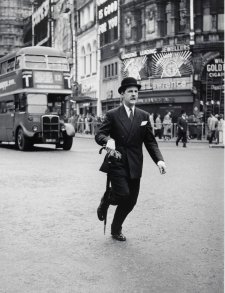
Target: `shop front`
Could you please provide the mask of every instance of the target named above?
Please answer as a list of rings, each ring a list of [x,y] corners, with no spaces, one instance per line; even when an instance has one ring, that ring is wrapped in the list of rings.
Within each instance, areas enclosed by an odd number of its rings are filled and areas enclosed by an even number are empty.
[[[81,96],[76,99],[75,98],[76,104],[76,111],[78,115],[83,115],[81,114],[87,115],[89,113],[93,115],[97,115],[97,100],[96,98],[92,98],[88,96]]]
[[[218,52],[211,52],[207,53],[207,63],[202,63],[202,73],[200,77],[200,106],[204,113],[206,118],[209,116],[209,113],[218,114],[224,114],[224,58],[222,53]],[[204,54],[202,59],[204,60]]]
[[[150,113],[158,113],[164,116],[166,112],[170,111],[175,121],[180,114],[181,110],[185,110],[188,115],[192,115],[195,101],[195,96],[193,93],[193,81],[191,55],[190,47],[187,45],[178,45],[174,46],[166,46],[160,49],[152,49],[123,54],[121,57],[123,65],[122,68],[123,76],[132,76],[138,80],[141,85],[141,90],[139,93],[139,97],[138,106]]]
[[[193,114],[193,96],[191,91],[165,91],[164,92],[160,91],[156,92],[157,91],[140,91],[137,106],[138,107],[150,113],[153,113],[154,115],[159,114],[164,117],[166,113],[171,112],[171,116],[174,123],[177,122],[177,118],[180,116],[181,110],[185,110],[187,112],[187,116]]]

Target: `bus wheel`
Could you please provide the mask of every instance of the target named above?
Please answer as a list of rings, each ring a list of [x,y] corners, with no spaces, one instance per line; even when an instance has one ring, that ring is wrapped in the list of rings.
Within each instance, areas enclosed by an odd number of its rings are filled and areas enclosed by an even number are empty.
[[[73,142],[73,137],[67,136],[64,137],[63,150],[70,150],[72,146]]]
[[[24,151],[28,150],[30,149],[32,145],[28,138],[24,135],[24,132],[22,128],[19,128],[18,133],[17,132],[16,144],[19,150]]]

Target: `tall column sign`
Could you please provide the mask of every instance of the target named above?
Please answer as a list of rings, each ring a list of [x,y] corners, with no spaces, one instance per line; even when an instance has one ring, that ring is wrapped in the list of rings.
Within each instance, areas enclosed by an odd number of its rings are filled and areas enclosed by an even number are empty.
[[[97,15],[99,26],[98,31],[100,38],[100,45],[101,47],[114,41],[118,39],[118,0],[97,0]]]

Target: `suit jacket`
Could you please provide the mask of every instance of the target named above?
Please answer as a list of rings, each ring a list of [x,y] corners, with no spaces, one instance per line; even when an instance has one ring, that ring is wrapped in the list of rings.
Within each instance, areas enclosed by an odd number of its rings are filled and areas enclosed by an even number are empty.
[[[152,132],[148,113],[136,107],[135,108],[133,121],[131,122],[127,115],[126,111],[123,105],[119,107],[108,111],[102,124],[99,128],[95,136],[96,142],[101,146],[105,145],[110,138],[114,139],[116,148],[122,155],[122,159],[118,161],[111,159],[108,170],[103,168],[99,169],[102,171],[117,176],[127,176],[132,179],[142,177],[143,156],[142,147],[144,143],[147,150],[155,163],[164,159],[158,147],[158,145]]]
[[[178,131],[179,133],[183,132],[187,132],[187,126],[188,124],[186,118],[185,120],[182,116],[178,118],[177,127],[178,125]]]

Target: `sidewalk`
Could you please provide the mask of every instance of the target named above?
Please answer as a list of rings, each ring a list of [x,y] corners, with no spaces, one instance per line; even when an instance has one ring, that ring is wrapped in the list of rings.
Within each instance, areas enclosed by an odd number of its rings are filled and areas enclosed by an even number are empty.
[[[216,143],[210,144],[208,143],[208,139],[207,141],[205,138],[201,140],[194,139],[188,140],[188,143],[202,143],[209,144],[209,147],[212,148],[224,148],[224,144],[220,143],[221,144],[214,144]],[[77,138],[94,139],[94,135],[88,134],[76,133],[75,137]],[[168,143],[175,143],[176,139],[176,137],[171,138],[173,139],[168,140],[160,139],[156,138],[157,142]]]
[[[76,133],[75,137],[82,138],[94,139],[94,135],[89,134],[77,133]],[[205,139],[200,140],[194,139],[188,140],[189,143],[193,143],[191,142],[198,143],[207,143],[209,142]],[[157,141],[160,142],[173,142],[173,144],[176,140],[175,136],[174,138],[173,138],[169,140],[160,139],[156,138]]]

